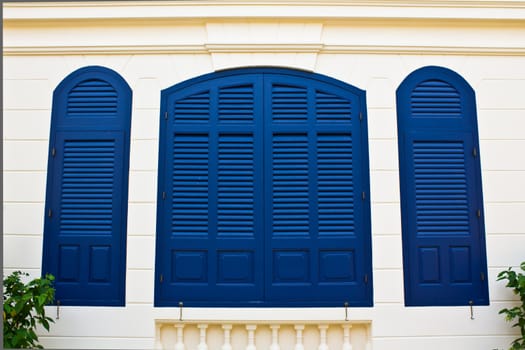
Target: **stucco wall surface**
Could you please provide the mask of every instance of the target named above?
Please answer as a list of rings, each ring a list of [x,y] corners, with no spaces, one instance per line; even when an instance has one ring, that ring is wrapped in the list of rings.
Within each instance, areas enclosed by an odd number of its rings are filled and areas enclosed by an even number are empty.
[[[126,306],[119,308],[97,307],[63,307],[50,333],[42,332],[41,342],[49,348],[153,348],[156,319],[177,319],[178,309],[153,308],[158,144],[160,90],[193,77],[221,69],[248,66],[281,66],[319,72],[366,90],[369,134],[374,288],[374,308],[350,308],[349,319],[371,321],[372,349],[506,349],[516,333],[497,311],[514,303],[516,298],[496,279],[497,272],[525,261],[525,185],[525,7],[525,1],[504,1],[372,2],[285,2],[279,5],[260,2],[197,2],[106,3],[102,5],[75,3],[4,3],[4,109],[3,114],[4,184],[4,274],[21,269],[37,277],[41,270],[46,172],[52,95],[54,89],[70,72],[87,65],[102,65],[117,71],[133,89],[127,245]],[[490,306],[475,306],[473,321],[468,307],[404,307],[395,91],[403,79],[415,69],[428,65],[444,66],[461,74],[476,91],[482,170],[490,296]],[[232,310],[216,309],[185,309],[187,319],[343,319],[344,309]],[[56,308],[48,307],[49,314],[56,317]]]

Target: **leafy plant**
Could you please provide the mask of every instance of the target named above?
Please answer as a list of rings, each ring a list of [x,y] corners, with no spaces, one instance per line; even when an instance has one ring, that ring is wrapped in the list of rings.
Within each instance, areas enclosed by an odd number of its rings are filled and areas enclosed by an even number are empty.
[[[499,311],[499,314],[505,314],[506,321],[511,321],[517,318],[517,322],[511,327],[518,327],[521,332],[521,337],[514,340],[512,343],[511,349],[515,350],[520,349],[525,349],[525,274],[519,272],[517,273],[510,268],[507,270],[503,271],[498,274],[498,281],[503,280],[507,280],[506,287],[512,288],[514,293],[520,297],[521,305],[510,308],[505,308]],[[521,270],[525,271],[525,262],[522,262],[520,266]]]
[[[48,274],[42,278],[36,278],[26,283],[21,281],[21,276],[29,276],[29,274],[19,271],[15,271],[3,280],[3,291],[4,295],[3,314],[3,344],[4,348],[44,348],[38,342],[38,338],[35,331],[37,324],[41,324],[48,332],[50,327],[50,322],[55,322],[50,318],[45,315],[45,305],[51,303],[54,299],[55,291],[53,287],[54,276]]]

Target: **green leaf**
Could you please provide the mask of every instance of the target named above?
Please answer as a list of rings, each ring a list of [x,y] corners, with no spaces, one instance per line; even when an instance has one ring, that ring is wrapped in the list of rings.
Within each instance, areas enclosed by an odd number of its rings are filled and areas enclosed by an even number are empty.
[[[50,323],[55,322],[50,318],[45,316],[45,310],[44,305],[53,300],[55,292],[52,283],[54,279],[53,275],[48,275],[44,278],[36,278],[26,283],[21,282],[21,277],[25,276],[29,276],[29,274],[16,271],[5,277],[3,286],[4,296],[4,339],[3,344],[4,348],[42,348],[38,343],[38,337],[36,333],[36,328],[37,324],[42,324],[43,328],[49,331],[50,327]]]

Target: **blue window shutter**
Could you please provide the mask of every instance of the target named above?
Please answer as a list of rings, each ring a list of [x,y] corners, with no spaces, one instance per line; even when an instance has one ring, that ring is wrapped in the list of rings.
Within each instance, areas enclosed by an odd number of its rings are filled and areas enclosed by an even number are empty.
[[[410,306],[488,304],[488,292],[483,217],[483,208],[476,111],[474,92],[465,80],[456,73],[442,67],[424,67],[410,74],[399,87],[397,95],[399,147],[405,288],[405,303]]]
[[[63,305],[93,305],[122,306],[125,302],[125,268],[130,119],[131,115],[131,90],[125,81],[115,72],[103,67],[92,66],[77,70],[63,80],[54,92],[49,156],[44,237],[43,272],[55,275],[56,299]]]
[[[369,242],[368,203],[368,166],[366,124],[363,118],[365,112],[364,97],[360,91],[344,89],[321,81],[268,73],[265,77],[265,148],[266,258],[266,284],[268,300],[287,305],[342,305],[346,302],[353,306],[372,306],[371,267]]]
[[[177,305],[179,301],[187,305],[196,305],[200,302],[208,301],[208,305],[247,302],[262,299],[262,247],[261,170],[262,157],[261,98],[261,77],[247,74],[238,78],[230,77],[194,84],[185,88],[162,91],[162,109],[168,113],[161,121],[161,145],[159,171],[159,207],[157,245],[156,297],[155,302],[157,306]]]
[[[284,306],[291,305],[342,306],[346,300],[353,306],[367,306],[372,304],[372,292],[368,187],[368,158],[364,92],[333,80],[323,81],[311,78],[319,76],[282,69],[254,68],[220,72],[196,78],[162,91],[161,134],[159,160],[159,196],[155,301],[156,306],[196,305],[207,306]]]

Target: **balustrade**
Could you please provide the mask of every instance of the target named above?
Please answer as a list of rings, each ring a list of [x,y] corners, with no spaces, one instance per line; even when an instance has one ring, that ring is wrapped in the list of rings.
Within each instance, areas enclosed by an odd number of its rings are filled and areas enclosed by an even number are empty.
[[[370,324],[365,322],[333,321],[324,321],[318,322],[308,321],[248,321],[244,322],[238,321],[159,321],[155,325],[155,349],[184,350],[196,349],[201,350],[296,350],[371,350],[371,339]]]

